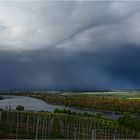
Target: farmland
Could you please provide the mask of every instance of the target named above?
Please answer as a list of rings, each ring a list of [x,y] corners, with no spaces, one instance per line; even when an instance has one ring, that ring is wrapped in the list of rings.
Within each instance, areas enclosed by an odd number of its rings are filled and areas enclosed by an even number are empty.
[[[134,92],[134,94],[131,92],[83,92],[79,93],[71,92],[53,92],[41,93],[37,92],[37,93],[32,92],[28,93],[27,92],[23,93],[16,93],[13,95],[22,95],[20,99],[24,96],[29,96],[40,99],[44,101],[49,104],[56,105],[62,105],[71,108],[88,109],[91,111],[95,109],[104,111],[109,112],[122,114],[118,120],[105,119],[102,114],[98,113],[94,115],[86,113],[77,113],[70,110],[56,108],[53,112],[41,111],[28,111],[24,110],[20,111],[20,110],[15,111],[11,110],[1,110],[0,115],[0,138],[5,139],[10,139],[8,138],[17,139],[22,139],[26,138],[31,139],[87,139],[140,139],[140,120],[139,115],[140,105],[139,92]],[[136,115],[135,117],[132,117],[132,113]]]
[[[136,131],[132,129],[118,125],[120,124],[114,121],[108,120],[107,120],[95,117],[87,116],[79,116],[78,114],[72,115],[74,114],[56,113],[41,113],[17,112],[9,112],[4,111],[0,112],[0,138],[7,139],[9,138],[14,139],[21,139],[25,138],[32,139],[52,139],[56,138],[61,139],[134,139],[139,138],[139,132]]]

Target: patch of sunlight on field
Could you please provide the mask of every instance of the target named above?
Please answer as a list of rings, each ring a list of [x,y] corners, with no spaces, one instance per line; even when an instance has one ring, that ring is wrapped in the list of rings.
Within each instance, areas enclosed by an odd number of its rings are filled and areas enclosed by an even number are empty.
[[[91,94],[89,95],[100,94],[104,94],[104,92],[82,92],[79,94],[89,94],[87,95]]]
[[[127,92],[118,92],[120,91],[116,92],[117,91],[113,92],[82,92],[79,94],[86,94],[90,95],[88,94],[92,95],[96,94],[97,96],[97,94],[101,95],[106,94],[113,94],[111,95],[117,94],[121,95],[122,94],[126,94],[124,95],[129,94],[131,93]]]
[[[129,98],[127,99],[134,100],[140,100],[140,97],[135,97],[131,98]]]
[[[106,96],[111,97],[123,98],[134,99],[140,99],[140,92],[138,91],[139,92],[133,91],[107,91],[109,92],[106,91],[104,92],[84,92],[78,93],[79,95],[90,96],[97,96],[108,97]]]

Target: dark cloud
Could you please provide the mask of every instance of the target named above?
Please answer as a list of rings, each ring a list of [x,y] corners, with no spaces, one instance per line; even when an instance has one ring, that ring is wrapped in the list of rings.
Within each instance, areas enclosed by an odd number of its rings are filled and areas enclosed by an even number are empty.
[[[105,89],[128,88],[140,88],[140,74],[139,76],[140,66],[139,58],[140,52],[140,43],[139,39],[140,31],[139,25],[140,21],[140,10],[139,12],[140,2],[120,2],[116,1],[112,2],[91,2],[78,1],[66,2],[47,2],[44,1],[40,2],[3,2],[0,6],[1,9],[0,14],[1,18],[0,27],[0,89],[25,89],[70,90],[90,90]]]
[[[58,53],[54,50],[49,50],[51,55],[47,55],[47,50],[43,50],[39,53],[43,55],[37,58],[38,52],[30,53],[25,55],[19,54],[12,55],[7,53],[4,55],[9,57],[0,62],[1,68],[0,78],[1,77],[0,83],[1,89],[16,89],[17,87],[20,89],[67,89],[80,90],[84,89],[88,90],[101,89],[127,88],[139,88],[140,84],[139,72],[140,70],[140,63],[138,58],[140,51],[139,46],[131,45],[132,46],[127,46],[123,47],[117,51],[110,52],[108,51],[100,53],[85,52],[80,54],[75,55],[71,54],[71,58],[66,56],[70,54],[59,53],[59,57],[55,55]],[[126,49],[123,48],[128,48],[126,53]]]

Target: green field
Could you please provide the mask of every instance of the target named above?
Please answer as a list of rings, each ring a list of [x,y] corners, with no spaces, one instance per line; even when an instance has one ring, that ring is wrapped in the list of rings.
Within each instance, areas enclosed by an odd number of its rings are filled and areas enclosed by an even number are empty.
[[[104,97],[111,97],[126,98],[140,98],[140,92],[138,91],[114,91],[110,92],[75,92],[77,93],[71,92],[65,92],[60,94],[63,96],[71,96],[75,95],[80,96],[86,96],[93,97],[91,96],[97,97],[101,97],[99,96]]]

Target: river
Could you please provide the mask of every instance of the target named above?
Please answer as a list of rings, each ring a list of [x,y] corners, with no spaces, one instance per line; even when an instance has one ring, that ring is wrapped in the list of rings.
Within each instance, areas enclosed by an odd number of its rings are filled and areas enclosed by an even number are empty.
[[[6,107],[10,107],[13,110],[15,110],[18,105],[22,105],[26,111],[50,111],[50,112],[57,108],[62,109],[68,109],[74,112],[80,113],[84,113],[86,112],[90,114],[92,114],[101,113],[104,118],[112,119],[114,120],[118,119],[121,115],[120,114],[116,114],[112,112],[106,112],[99,110],[91,110],[93,111],[86,109],[88,110],[84,109],[79,109],[71,107],[67,107],[59,105],[53,105],[49,104],[42,100],[30,97],[24,96],[19,96],[5,95],[1,95],[5,98],[2,100],[0,100],[0,108],[6,109]]]

